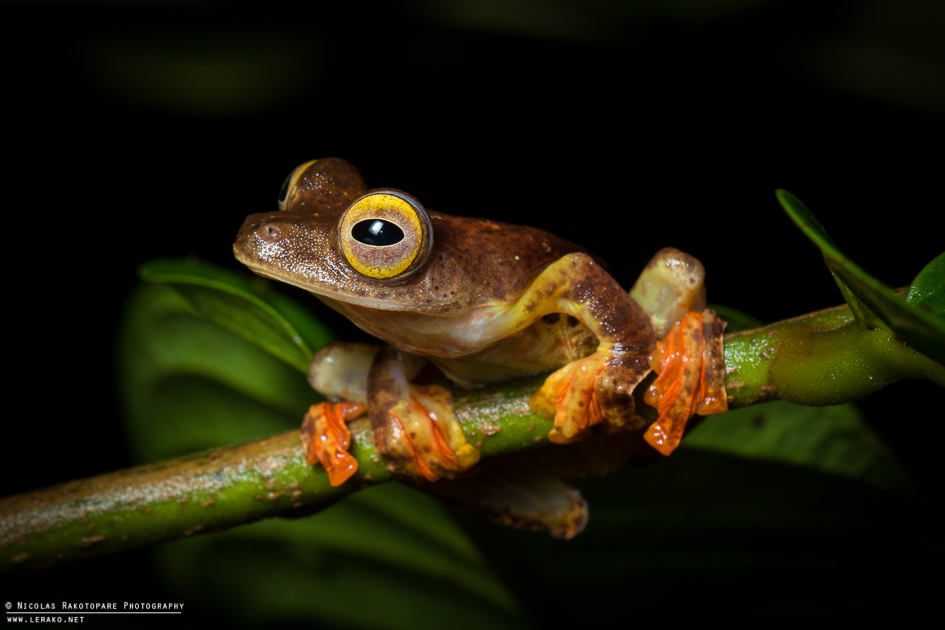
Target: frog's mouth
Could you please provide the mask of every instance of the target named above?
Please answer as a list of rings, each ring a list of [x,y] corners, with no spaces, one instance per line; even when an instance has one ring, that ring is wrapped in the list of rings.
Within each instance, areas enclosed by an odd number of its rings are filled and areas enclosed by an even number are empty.
[[[365,295],[358,295],[337,291],[330,287],[307,278],[303,280],[286,275],[277,275],[266,270],[264,266],[239,260],[252,271],[258,275],[277,282],[291,285],[310,293],[321,300],[344,302],[377,310],[396,311],[403,311],[410,310],[408,306],[391,299],[389,293],[385,294],[385,298],[376,298]],[[349,277],[350,272],[344,276]]]

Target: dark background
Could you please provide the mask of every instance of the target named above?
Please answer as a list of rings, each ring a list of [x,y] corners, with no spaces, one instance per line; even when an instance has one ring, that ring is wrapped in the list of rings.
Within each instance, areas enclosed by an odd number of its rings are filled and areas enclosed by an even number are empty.
[[[941,3],[917,0],[853,2],[734,0],[727,2],[495,2],[313,3],[13,3],[2,6],[6,248],[7,409],[1,491],[5,495],[131,465],[114,388],[113,339],[138,264],[153,257],[194,256],[237,269],[230,246],[245,215],[274,208],[279,184],[294,165],[317,157],[342,156],[359,167],[370,185],[403,188],[432,209],[542,227],[583,245],[607,259],[617,280],[629,286],[650,255],[669,244],[698,256],[708,269],[709,301],[731,305],[770,322],[842,302],[819,254],[779,208],[773,190],[785,187],[809,205],[844,252],[890,286],[903,286],[943,248],[941,217],[942,146],[945,139],[945,16]],[[861,404],[871,425],[892,446],[939,510],[943,504],[936,479],[941,427],[940,389],[926,383],[901,383]],[[146,570],[146,551],[18,578],[17,593],[76,587],[91,568],[106,580],[94,588],[160,592]],[[342,339],[359,337],[358,330],[320,310]]]

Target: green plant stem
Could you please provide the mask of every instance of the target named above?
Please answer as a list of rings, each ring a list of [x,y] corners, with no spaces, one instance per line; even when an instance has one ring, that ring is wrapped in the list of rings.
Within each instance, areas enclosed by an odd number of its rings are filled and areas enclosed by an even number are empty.
[[[0,570],[49,566],[61,561],[80,559],[232,527],[272,516],[292,517],[313,513],[360,487],[393,479],[374,449],[366,419],[352,422],[352,455],[359,461],[359,471],[343,486],[332,488],[323,469],[305,464],[297,431],[84,479],[0,500]],[[887,328],[869,330],[854,321],[848,307],[837,307],[726,337],[725,349],[730,407],[735,408],[781,398],[807,405],[841,404],[864,396],[902,378],[926,378],[945,386],[945,368],[899,341]],[[479,448],[484,458],[545,444],[552,422],[532,414],[527,400],[543,381],[542,376],[456,394],[454,403],[468,440]]]
[[[727,370],[726,388],[732,408],[772,400],[781,399],[808,406],[836,405],[857,400],[904,378],[927,379],[945,387],[945,366],[923,355],[900,340],[885,325],[870,329],[857,322],[847,306],[841,306],[727,336],[725,343],[725,359]]]

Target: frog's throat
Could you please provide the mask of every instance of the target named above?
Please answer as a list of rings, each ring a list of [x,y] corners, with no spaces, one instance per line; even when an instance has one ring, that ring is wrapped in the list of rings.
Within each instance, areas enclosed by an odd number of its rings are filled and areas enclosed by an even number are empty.
[[[260,267],[244,262],[254,273],[280,283],[288,284],[299,288],[319,297],[325,297],[338,301],[367,307],[378,310],[393,311],[411,311],[410,305],[383,300],[355,296],[320,286],[313,288],[312,284],[297,280],[286,276],[282,276],[267,272],[265,268]]]
[[[417,309],[411,304],[400,303],[394,300],[363,297],[340,291],[335,291],[327,287],[310,283],[287,276],[282,276],[268,272],[265,268],[243,262],[253,273],[274,281],[292,285],[310,293],[316,297],[362,306],[380,311],[397,311],[412,312]],[[479,307],[470,307],[465,309],[446,313],[422,313],[430,317],[455,317],[460,316]],[[478,305],[484,307],[495,306],[493,303]]]

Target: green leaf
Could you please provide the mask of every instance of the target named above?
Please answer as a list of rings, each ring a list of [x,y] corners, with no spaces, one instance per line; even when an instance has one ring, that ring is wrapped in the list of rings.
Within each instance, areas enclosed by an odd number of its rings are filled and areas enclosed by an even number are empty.
[[[207,263],[178,260],[158,260],[143,264],[139,274],[150,283],[139,287],[128,301],[119,338],[119,377],[132,450],[142,462],[266,436],[298,426],[308,406],[323,399],[307,385],[304,374],[313,351],[332,338],[328,330],[301,307],[269,289],[265,281],[250,283],[243,276]]]
[[[945,320],[945,253],[942,253],[927,265],[917,276],[910,286],[906,296],[906,301],[927,312],[933,317],[940,321]]]
[[[706,625],[752,624],[773,606],[798,622],[815,611],[830,616],[858,611],[863,591],[892,604],[888,575],[903,576],[896,588],[906,592],[905,603],[940,576],[938,568],[945,557],[939,522],[915,490],[902,467],[852,407],[804,408],[777,402],[710,417],[690,432],[673,455],[647,467],[629,466],[606,478],[576,480],[590,508],[586,532],[567,542],[481,525],[471,516],[461,521],[540,626],[606,627],[612,625],[613,605],[549,606],[548,593],[566,590],[568,602],[618,602],[633,598],[635,624]]]
[[[833,274],[844,297],[858,321],[869,327],[881,325],[877,318],[895,332],[899,337],[918,351],[939,362],[945,363],[945,321],[912,301],[905,300],[840,252],[817,219],[802,202],[785,190],[778,190],[776,194],[783,208],[803,232],[821,249],[828,267]],[[932,270],[928,284],[922,283],[926,290],[934,291],[934,282],[941,272]]]
[[[221,294],[217,290],[191,286],[179,287],[167,284],[141,285],[128,300],[119,337],[119,380],[130,444],[139,461],[150,461],[269,435],[297,426],[309,405],[321,400],[297,369],[250,341],[255,336],[238,334],[194,307],[195,301],[206,302]]]
[[[403,485],[391,483],[368,488],[309,519],[264,521],[214,536],[179,541],[161,548],[157,559],[168,584],[182,595],[238,619],[269,623],[289,621],[343,627],[404,629],[441,627],[460,628],[516,628],[525,625],[516,601],[496,578],[472,543],[433,499]]]
[[[250,282],[241,275],[205,262],[174,259],[160,259],[144,263],[139,269],[140,278],[148,282],[174,285],[187,298],[194,313],[209,319],[234,332],[304,373],[314,351],[332,339],[331,333],[305,310],[292,301],[270,289],[269,284],[260,278]]]
[[[858,408],[853,404],[825,407],[804,407],[784,400],[735,410],[707,418],[687,434],[683,442],[685,448],[705,450],[753,459],[760,459],[805,467],[825,473],[853,479],[884,489],[911,486],[908,477],[891,452],[865,424]]]

